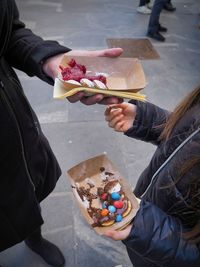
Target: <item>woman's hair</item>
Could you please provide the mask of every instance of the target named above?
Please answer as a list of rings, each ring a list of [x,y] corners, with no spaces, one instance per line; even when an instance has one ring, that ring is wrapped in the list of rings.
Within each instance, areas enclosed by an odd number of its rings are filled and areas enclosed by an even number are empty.
[[[171,115],[166,123],[164,127],[164,129],[161,134],[160,139],[168,139],[173,129],[177,123],[183,116],[186,112],[194,106],[198,104],[200,104],[200,85],[194,89],[191,93],[187,95],[175,109],[171,114]]]
[[[179,121],[185,114],[186,112],[196,105],[200,105],[200,85],[197,87],[184,98],[181,102],[174,110],[167,121],[164,126],[164,128],[160,136],[161,141],[162,140],[167,140],[170,136],[175,126]],[[200,163],[200,156],[196,156],[185,162],[184,166],[180,169],[179,175],[175,182],[176,183],[195,166],[199,165]],[[196,243],[200,242],[200,219],[193,228],[189,231],[183,234],[184,237],[189,240],[195,243]],[[200,207],[200,189],[198,185],[198,190],[197,195],[193,196],[195,197],[198,204],[194,206],[196,206]],[[197,185],[200,184],[200,177],[196,176],[198,177],[192,177],[194,178],[193,183],[194,181]],[[199,207],[197,211],[200,213]]]

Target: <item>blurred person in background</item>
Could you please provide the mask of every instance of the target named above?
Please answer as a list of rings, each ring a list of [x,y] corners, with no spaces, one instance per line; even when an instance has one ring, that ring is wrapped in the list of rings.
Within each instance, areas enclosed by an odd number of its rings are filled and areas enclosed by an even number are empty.
[[[161,25],[159,21],[160,19],[160,14],[168,0],[155,0],[153,5],[152,10],[149,21],[147,33],[147,36],[161,42],[163,42],[165,41],[165,37],[160,33],[163,32],[167,32],[167,28]]]
[[[151,4],[151,0],[140,0],[139,5],[137,9],[137,12],[143,14],[151,14],[151,10],[153,6],[153,3]],[[163,8],[168,11],[171,12],[175,11],[177,9],[172,5],[171,0],[167,0],[167,2],[165,3]],[[152,1],[152,3],[153,2],[155,1]]]
[[[168,11],[172,12],[176,10],[176,8],[172,5],[171,0],[154,0],[152,7],[150,4],[150,0],[140,0],[139,7],[138,5],[137,11],[138,13],[145,14],[150,14],[149,23],[148,25],[147,36],[158,41],[164,42],[165,41],[165,37],[161,34],[161,32],[163,33],[167,32],[167,28],[161,25],[159,21],[161,12],[164,9]]]

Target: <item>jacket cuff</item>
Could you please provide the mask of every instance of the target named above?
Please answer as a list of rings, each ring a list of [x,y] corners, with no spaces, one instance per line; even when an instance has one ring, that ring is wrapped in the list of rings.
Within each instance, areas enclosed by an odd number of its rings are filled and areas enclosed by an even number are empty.
[[[32,49],[31,53],[31,57],[28,57],[26,61],[25,60],[26,72],[29,76],[35,76],[35,75],[44,81],[52,85],[54,84],[54,80],[50,77],[47,76],[43,71],[43,62],[47,59],[53,56],[71,51],[72,50],[68,48],[60,45],[58,42],[54,41],[43,41],[41,44]]]
[[[143,219],[143,213],[147,211],[145,210],[148,209],[150,204],[150,203],[143,200],[141,200],[140,205],[140,207],[135,216],[133,220],[133,225],[131,231],[129,235],[126,239],[122,241],[127,247],[129,247],[133,248],[133,246],[134,240],[136,244],[139,238],[140,239],[141,238],[139,233],[140,233],[141,225],[141,220],[137,220],[137,216],[138,218],[142,217]],[[138,230],[139,228],[139,231]],[[144,234],[145,236],[145,233]]]
[[[136,116],[133,123],[133,126],[123,134],[127,135],[126,136],[134,138],[139,139],[137,136],[137,133],[139,126],[141,130],[142,128],[141,122],[142,120],[142,109],[144,108],[143,105],[145,105],[143,102],[135,100],[132,100],[128,102],[137,106]]]

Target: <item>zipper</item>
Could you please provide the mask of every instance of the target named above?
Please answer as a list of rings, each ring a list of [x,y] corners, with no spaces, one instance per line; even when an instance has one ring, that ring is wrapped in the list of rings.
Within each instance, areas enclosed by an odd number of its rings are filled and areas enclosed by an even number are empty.
[[[8,107],[15,122],[19,136],[21,148],[22,148],[22,155],[24,164],[28,178],[32,186],[34,191],[35,191],[35,186],[31,177],[30,170],[29,172],[28,166],[27,159],[26,161],[25,151],[23,139],[21,131],[20,126],[17,119],[16,115],[14,111],[14,109],[8,95],[7,94],[4,89],[5,89],[4,85],[2,81],[0,81],[0,86],[2,89],[3,97]]]
[[[38,135],[42,134],[41,133],[41,130],[39,124],[38,125],[38,121],[35,120],[31,109],[28,101],[27,98],[23,92],[21,88],[21,85],[18,80],[13,77],[14,76],[7,75],[8,78],[12,83],[13,84],[18,88],[18,91],[21,95],[26,101],[26,106],[27,104],[32,120],[32,122],[36,130]]]
[[[152,177],[150,182],[146,189],[140,197],[141,198],[145,197],[144,196],[152,185],[155,184],[157,176],[159,173],[167,164],[176,154],[181,148],[191,140],[193,136],[194,136],[198,133],[200,132],[200,127],[198,127],[195,131],[190,134],[186,139],[182,141],[180,145],[178,145],[178,146],[169,156],[165,161],[156,171]]]

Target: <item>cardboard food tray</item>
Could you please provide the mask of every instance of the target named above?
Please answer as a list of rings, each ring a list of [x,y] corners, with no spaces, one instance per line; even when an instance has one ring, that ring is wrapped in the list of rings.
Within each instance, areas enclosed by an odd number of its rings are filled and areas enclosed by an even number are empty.
[[[132,191],[130,186],[125,179],[119,172],[112,162],[108,159],[106,155],[100,155],[82,162],[68,170],[67,173],[72,187],[73,193],[80,209],[82,213],[86,220],[89,224],[98,234],[102,235],[108,230],[112,229],[114,230],[118,230],[122,229],[128,225],[134,217],[136,213],[139,208],[139,204],[137,199],[134,195]],[[86,185],[86,179],[90,179],[94,184],[93,193],[100,186],[101,174],[100,168],[105,168],[106,172],[113,173],[113,178],[119,181],[125,194],[128,198],[132,205],[132,208],[129,214],[120,222],[115,222],[113,225],[104,227],[105,226],[98,226],[93,227],[92,225],[94,222],[92,218],[91,218],[83,201],[80,197],[76,189],[77,185],[81,186]]]
[[[87,72],[92,75],[96,75],[101,74],[106,76],[107,84],[108,89],[102,89],[90,88],[82,86],[77,87],[77,85],[72,84],[62,80],[61,74],[55,81],[54,88],[54,98],[61,99],[72,95],[80,91],[85,91],[89,93],[100,93],[112,96],[116,96],[124,98],[144,100],[144,96],[139,93],[146,85],[145,76],[140,61],[136,58],[116,58],[100,57],[96,57],[76,56],[72,57],[65,55],[62,60],[60,64],[63,67],[67,67],[70,60],[73,59],[79,64],[86,66]]]

